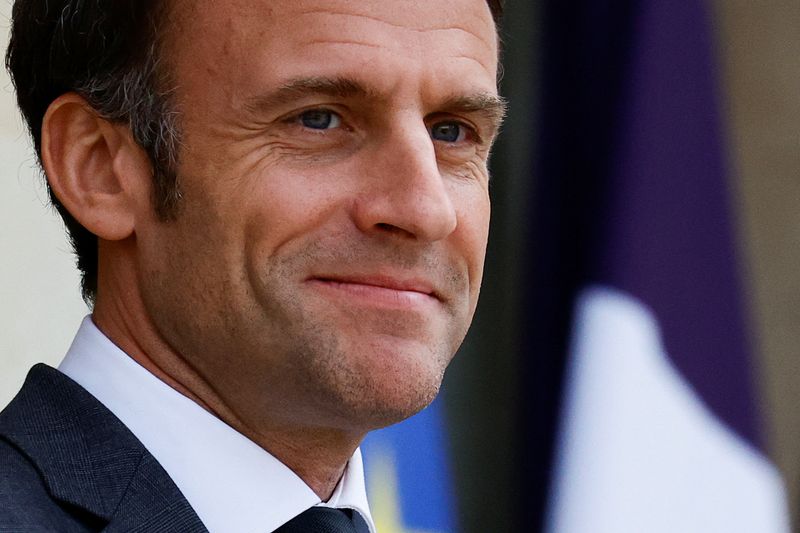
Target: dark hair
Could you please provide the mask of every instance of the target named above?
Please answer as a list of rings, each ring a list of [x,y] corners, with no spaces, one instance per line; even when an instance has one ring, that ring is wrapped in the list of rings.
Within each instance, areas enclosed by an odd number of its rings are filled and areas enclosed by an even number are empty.
[[[500,25],[499,24],[501,20],[503,12],[503,7],[505,0],[486,0],[489,6],[496,24]]]
[[[171,104],[167,69],[160,68],[160,25],[165,18],[164,2],[157,0],[17,0],[13,6],[11,36],[6,56],[6,66],[15,85],[19,107],[28,125],[36,152],[41,161],[41,127],[46,110],[57,97],[72,90],[78,93],[105,119],[129,124],[134,140],[148,153],[153,169],[155,210],[165,220],[173,215],[180,197],[175,170],[179,139],[178,120]],[[82,274],[82,293],[87,303],[94,301],[97,285],[97,238],[70,215],[48,186],[51,201],[64,221],[77,257],[77,265]]]
[[[148,154],[153,169],[154,203],[157,215],[165,220],[175,216],[180,196],[176,170],[180,139],[178,118],[171,98],[169,69],[162,66],[161,39],[169,2],[164,0],[16,0],[12,13],[11,36],[6,56],[6,65],[16,89],[18,105],[27,123],[37,155],[41,159],[41,127],[46,110],[53,101],[65,92],[76,91],[102,116],[111,121],[127,123],[135,140]],[[95,299],[97,287],[97,237],[77,222],[55,196],[48,186],[51,201],[64,221],[77,257],[77,265],[82,275],[82,294],[88,304]],[[495,19],[499,22],[503,0],[486,0]]]

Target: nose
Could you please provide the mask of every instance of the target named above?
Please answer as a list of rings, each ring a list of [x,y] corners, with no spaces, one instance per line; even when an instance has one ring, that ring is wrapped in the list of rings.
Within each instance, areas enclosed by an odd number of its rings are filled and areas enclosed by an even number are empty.
[[[455,231],[457,224],[457,214],[446,179],[440,171],[433,142],[424,123],[420,122],[403,128],[395,128],[374,145],[373,154],[365,171],[368,177],[362,182],[363,188],[357,196],[354,211],[355,224],[365,233],[392,233],[416,240],[432,242],[443,239]]]

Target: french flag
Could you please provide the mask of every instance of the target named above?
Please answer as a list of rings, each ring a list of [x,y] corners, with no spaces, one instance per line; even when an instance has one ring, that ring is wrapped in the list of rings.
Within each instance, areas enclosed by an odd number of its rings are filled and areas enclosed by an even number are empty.
[[[559,425],[545,523],[547,533],[782,533],[790,531],[782,479],[765,454],[756,399],[751,331],[745,311],[743,262],[736,245],[731,183],[709,7],[703,0],[550,0],[543,11],[546,40],[543,83],[539,206],[551,199],[550,212],[562,222],[552,236],[561,239],[562,284],[572,303]]]

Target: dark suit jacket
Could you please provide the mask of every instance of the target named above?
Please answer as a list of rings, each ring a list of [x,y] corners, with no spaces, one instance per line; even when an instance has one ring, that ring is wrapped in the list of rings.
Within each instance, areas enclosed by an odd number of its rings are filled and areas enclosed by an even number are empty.
[[[60,372],[44,365],[37,365],[31,370],[21,391],[0,415],[0,533],[51,532],[66,533],[96,531],[119,532],[207,532],[198,517],[169,476],[138,440],[115,416],[84,389]]]

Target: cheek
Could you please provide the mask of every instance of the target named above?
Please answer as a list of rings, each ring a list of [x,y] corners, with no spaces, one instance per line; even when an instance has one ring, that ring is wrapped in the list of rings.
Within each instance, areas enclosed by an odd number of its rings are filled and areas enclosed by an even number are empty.
[[[490,210],[490,204],[487,191],[481,187],[476,186],[467,193],[457,197],[458,225],[456,230],[450,239],[450,250],[465,267],[468,283],[467,292],[462,302],[465,312],[471,317],[476,308],[482,280],[489,228]]]
[[[286,245],[307,235],[333,217],[341,204],[341,194],[332,184],[329,186],[312,177],[298,175],[291,173],[282,173],[270,172],[258,177],[257,182],[248,187],[248,193],[242,199],[240,205],[231,207],[244,214],[244,247],[257,246],[259,255],[270,255]]]
[[[488,238],[490,217],[490,204],[488,192],[484,189],[476,187],[470,194],[462,195],[459,200],[458,217],[458,225],[456,233],[459,247],[467,262],[470,272],[470,278],[471,284],[480,284],[483,268]]]

